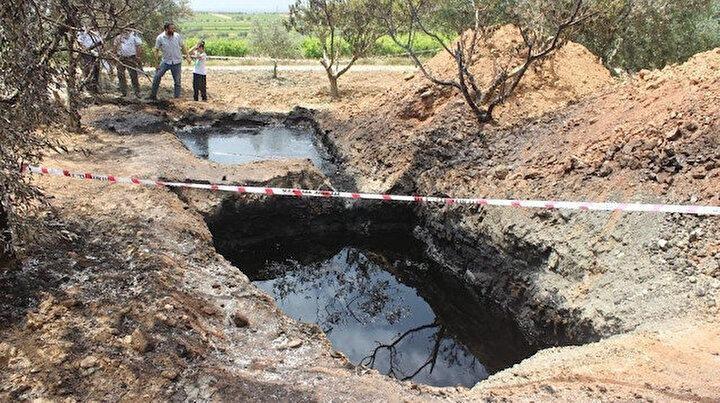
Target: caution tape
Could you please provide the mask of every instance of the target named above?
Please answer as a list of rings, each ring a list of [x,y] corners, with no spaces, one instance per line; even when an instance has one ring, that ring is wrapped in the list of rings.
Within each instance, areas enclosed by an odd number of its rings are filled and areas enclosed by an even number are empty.
[[[154,180],[89,173],[79,173],[61,169],[32,166],[24,166],[23,170],[31,173],[105,182],[112,184],[125,184],[156,187],[183,188],[258,195],[271,196],[348,199],[353,200],[370,200],[390,202],[423,203],[449,205],[469,205],[535,209],[619,212],[672,213],[703,216],[715,216],[720,215],[720,206],[680,205],[629,203],[608,203],[584,202],[528,200],[511,200],[499,199],[411,196],[365,193],[266,187],[237,186],[231,185],[188,183]]]

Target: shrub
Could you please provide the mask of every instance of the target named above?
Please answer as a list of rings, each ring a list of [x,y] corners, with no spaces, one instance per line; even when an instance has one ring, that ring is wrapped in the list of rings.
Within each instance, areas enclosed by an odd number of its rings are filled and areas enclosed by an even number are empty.
[[[318,59],[323,57],[323,53],[320,41],[318,38],[312,37],[307,37],[302,41],[301,46],[303,57],[310,59]]]
[[[388,36],[382,36],[376,43],[372,53],[376,56],[395,56],[404,55],[405,51],[399,46]],[[427,54],[432,55],[440,50],[440,45],[433,39],[426,35],[419,35],[414,38],[413,43],[413,49],[419,54]],[[445,38],[446,42],[451,42],[454,38],[449,37]],[[400,36],[402,41],[406,41],[407,37]]]
[[[238,39],[218,38],[220,39],[214,39],[206,40],[205,49],[208,56],[244,57],[248,55],[249,51],[249,47],[246,41]],[[190,38],[186,40],[186,46],[188,49],[196,45],[199,40],[198,38]]]
[[[305,37],[301,44],[301,50],[303,57],[310,59],[319,59],[323,57],[322,45],[320,41],[317,37]],[[346,41],[339,37],[338,42],[339,48],[342,56],[349,56],[351,52],[350,45]]]

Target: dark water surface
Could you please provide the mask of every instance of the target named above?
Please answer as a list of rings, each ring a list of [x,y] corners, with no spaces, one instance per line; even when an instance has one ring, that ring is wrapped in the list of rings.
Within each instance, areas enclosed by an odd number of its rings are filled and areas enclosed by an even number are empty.
[[[257,286],[273,296],[282,310],[299,321],[318,324],[325,332],[336,349],[343,352],[353,363],[366,365],[398,379],[437,386],[461,385],[471,387],[491,374],[511,366],[536,352],[526,342],[512,320],[492,305],[482,301],[450,276],[440,274],[440,269],[424,257],[419,245],[409,236],[396,236],[369,244],[337,239],[313,240],[301,243],[275,243],[234,253],[228,257],[249,276]]]
[[[223,164],[242,164],[257,161],[277,159],[310,159],[316,166],[321,167],[327,162],[312,130],[300,128],[277,126],[265,126],[254,128],[245,128],[241,127],[222,129],[209,128],[201,130],[197,129],[180,131],[177,135],[189,150],[199,157]]]

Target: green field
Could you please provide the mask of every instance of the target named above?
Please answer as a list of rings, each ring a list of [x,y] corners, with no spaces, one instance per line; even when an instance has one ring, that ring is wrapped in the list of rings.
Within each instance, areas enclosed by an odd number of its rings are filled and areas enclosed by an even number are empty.
[[[258,14],[197,12],[190,18],[178,23],[181,32],[188,37],[192,37],[203,38],[207,40],[212,40],[228,38],[233,39],[246,39],[254,22],[259,21],[263,22],[268,21],[281,21],[285,16],[281,14]]]
[[[255,22],[275,21],[279,23],[287,17],[283,14],[269,13],[256,14],[230,13],[196,12],[193,16],[178,23],[179,30],[186,37],[188,47],[192,46],[200,39],[205,40],[207,53],[211,56],[223,56],[236,57],[259,56],[249,45],[248,36]],[[316,59],[323,56],[318,38],[304,37],[295,33],[294,40],[298,58]],[[404,52],[387,37],[382,37],[377,43],[371,56],[378,57],[385,57],[402,56]],[[418,37],[415,43],[415,48],[426,56],[431,56],[438,47],[438,44],[428,37]]]

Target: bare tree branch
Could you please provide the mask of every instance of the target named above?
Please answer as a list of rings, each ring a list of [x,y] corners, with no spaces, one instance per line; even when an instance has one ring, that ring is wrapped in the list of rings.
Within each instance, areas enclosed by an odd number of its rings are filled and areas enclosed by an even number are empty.
[[[392,41],[405,50],[423,75],[435,85],[457,89],[480,124],[492,122],[494,109],[503,103],[515,92],[531,65],[549,56],[562,45],[564,36],[568,30],[586,21],[595,14],[584,12],[584,0],[575,0],[567,18],[558,24],[551,35],[544,36],[542,30],[536,32],[517,17],[516,24],[519,28],[525,47],[520,64],[516,66],[499,67],[486,85],[482,86],[477,77],[470,69],[480,58],[481,42],[485,42],[494,33],[494,27],[485,20],[488,11],[482,1],[471,0],[474,17],[472,30],[462,32],[453,47],[449,46],[441,35],[429,28],[424,20],[433,12],[432,2],[409,0],[388,1],[388,4],[378,12],[378,18],[384,25]],[[456,64],[456,71],[453,78],[442,78],[434,74],[423,64],[413,46],[412,35],[416,30],[423,33],[438,43]],[[405,13],[409,21],[404,27],[397,23],[405,18],[397,18],[397,14]],[[402,33],[406,33],[411,37],[405,42],[400,39]]]

